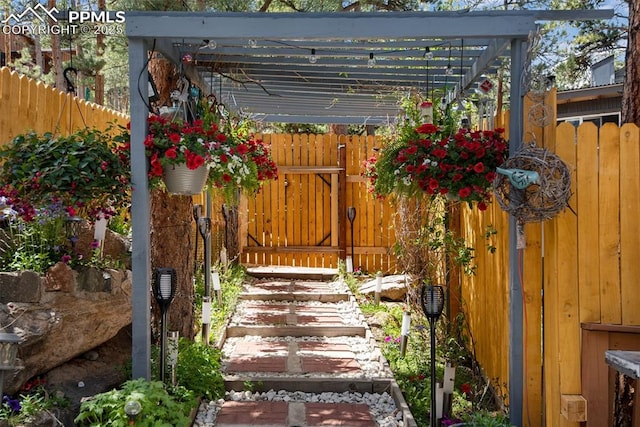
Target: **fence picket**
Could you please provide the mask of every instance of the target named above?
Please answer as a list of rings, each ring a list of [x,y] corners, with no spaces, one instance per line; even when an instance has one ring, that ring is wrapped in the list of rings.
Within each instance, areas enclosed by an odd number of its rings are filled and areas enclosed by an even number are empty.
[[[602,307],[608,307],[602,311],[602,322],[621,325],[621,309],[619,273],[619,258],[618,254],[620,239],[620,225],[619,221],[620,203],[619,183],[620,175],[619,165],[620,161],[620,140],[618,127],[612,124],[607,124],[600,129],[599,144],[599,222],[598,226],[599,234],[600,264],[600,290]]]
[[[622,309],[622,325],[640,325],[640,292],[637,292],[637,283],[640,276],[640,264],[637,260],[638,248],[640,248],[640,232],[638,232],[638,224],[637,217],[640,207],[640,133],[637,127],[633,125],[624,125],[620,131],[620,152],[625,154],[620,156],[620,220],[621,224],[620,235],[621,239],[620,250],[621,293]]]

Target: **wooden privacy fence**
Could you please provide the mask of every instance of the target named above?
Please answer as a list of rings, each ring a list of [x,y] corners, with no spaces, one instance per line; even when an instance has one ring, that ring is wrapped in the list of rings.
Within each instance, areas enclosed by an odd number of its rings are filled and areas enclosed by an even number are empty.
[[[582,420],[589,426],[612,425],[613,381],[603,356],[606,349],[640,350],[640,293],[638,289],[640,265],[636,257],[640,251],[640,224],[637,219],[640,208],[640,130],[630,123],[620,128],[610,123],[599,129],[589,122],[577,127],[567,123],[538,132],[537,144],[557,153],[572,171],[572,195],[569,208],[549,221],[527,224],[524,229],[526,247],[516,252],[522,263],[523,303],[524,381],[523,426],[578,426]],[[509,338],[508,217],[495,202],[485,214],[462,208],[461,233],[475,248],[479,274],[462,279],[461,293],[475,347],[476,355],[486,375],[506,397],[508,381]],[[497,234],[487,238],[487,230],[497,229]],[[487,244],[497,248],[494,254],[487,252]]]
[[[385,201],[377,200],[367,192],[365,180],[360,176],[362,162],[373,154],[373,148],[380,143],[373,136],[317,135],[291,135],[267,134],[262,136],[263,140],[271,145],[272,153],[278,168],[278,180],[267,183],[257,196],[248,198],[248,214],[245,227],[241,230],[241,240],[245,245],[242,252],[242,262],[246,264],[269,265],[287,265],[311,267],[337,267],[339,259],[351,254],[351,247],[353,243],[353,266],[370,272],[395,270],[395,262],[391,251],[394,243],[393,223],[393,208]],[[351,227],[346,215],[347,207],[356,207],[356,215],[353,225],[353,241],[351,237]]]
[[[25,76],[22,76],[3,66],[0,70],[0,144],[4,144],[17,135],[32,130],[40,133],[51,132],[66,135],[78,129],[86,127],[104,129],[112,122],[117,121],[121,124],[127,124],[128,116],[96,104],[87,102],[76,97],[71,94],[62,92],[41,82],[37,82]]]

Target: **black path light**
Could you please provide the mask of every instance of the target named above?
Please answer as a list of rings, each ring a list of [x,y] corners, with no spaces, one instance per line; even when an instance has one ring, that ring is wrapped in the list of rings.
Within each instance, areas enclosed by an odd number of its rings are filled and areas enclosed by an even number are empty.
[[[202,212],[203,206],[200,204],[195,204],[193,208],[193,217],[197,226],[199,223],[199,219],[203,216]],[[197,274],[198,262],[198,239],[199,233],[195,233],[194,264],[194,279]]]
[[[444,307],[444,290],[442,286],[423,285],[421,292],[421,305],[424,313],[428,320],[430,325],[431,381],[431,392],[430,427],[437,427],[436,402],[436,377],[435,360],[436,354],[435,347],[436,343],[435,336],[435,326],[437,321],[441,315]]]
[[[161,312],[161,326],[160,349],[160,381],[164,382],[165,378],[166,350],[166,335],[167,313],[169,306],[175,295],[177,283],[177,277],[175,269],[171,268],[159,268],[155,270],[153,280],[153,291],[155,298],[159,305]]]
[[[351,231],[351,256],[347,258],[347,272],[351,273],[353,272],[354,250],[354,225],[353,225],[356,215],[356,208],[352,206],[347,208],[347,217],[350,223]],[[349,260],[351,260],[351,264],[349,267]]]
[[[204,290],[203,297],[202,320],[202,333],[203,343],[209,344],[211,303],[211,275],[210,277],[211,265],[210,243],[211,235],[211,219],[208,217],[200,217],[197,222],[199,234],[201,235],[204,243]]]
[[[64,224],[66,237],[68,238],[71,244],[72,250],[74,253],[75,251],[76,244],[79,238],[79,235],[81,230],[82,218],[75,216],[65,218]]]

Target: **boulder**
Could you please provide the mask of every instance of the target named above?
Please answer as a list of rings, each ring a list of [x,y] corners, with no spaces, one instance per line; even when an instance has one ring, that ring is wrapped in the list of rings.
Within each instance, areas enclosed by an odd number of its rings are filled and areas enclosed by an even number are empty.
[[[5,326],[5,331],[18,334],[21,338],[18,353],[20,369],[8,372],[5,376],[5,392],[14,393],[26,381],[34,376],[44,373],[97,347],[112,338],[132,321],[131,298],[131,272],[106,271],[90,269],[83,273],[72,272],[74,283],[70,285],[66,283],[62,286],[49,286],[50,291],[41,290],[42,296],[38,303],[9,302],[0,306],[0,325]],[[43,279],[33,274],[33,280],[38,282],[44,289]],[[81,286],[78,282],[78,276],[84,281]],[[59,266],[57,272],[64,271]]]
[[[126,237],[107,229],[105,235],[105,239],[103,243],[102,252],[104,258],[121,261],[123,268],[131,269],[130,251],[131,247],[130,241]],[[76,251],[86,259],[92,259],[95,249],[91,246],[94,241],[94,228],[92,223],[83,220],[80,230],[80,234],[76,246]]]
[[[382,277],[382,283],[380,296],[382,300],[393,301],[404,301],[407,289],[405,282],[405,275],[391,275]],[[359,289],[359,292],[364,295],[374,295],[376,290],[377,277],[362,284]]]

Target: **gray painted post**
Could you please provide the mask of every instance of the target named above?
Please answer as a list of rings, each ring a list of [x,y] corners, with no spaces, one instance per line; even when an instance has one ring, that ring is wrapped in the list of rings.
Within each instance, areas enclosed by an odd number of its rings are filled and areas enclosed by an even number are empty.
[[[523,386],[523,320],[522,287],[520,274],[522,270],[517,248],[518,232],[516,218],[510,214],[509,223],[509,321],[510,325],[509,367],[509,413],[511,425],[522,426]],[[523,120],[523,105],[522,80],[527,41],[519,39],[513,39],[511,43],[511,74],[510,107],[509,148],[511,156],[522,148]]]
[[[146,135],[146,120],[148,112],[148,81],[146,67],[146,49],[143,39],[137,38],[129,38],[129,64],[130,110],[132,205],[131,209],[133,246],[132,255],[132,379],[143,378],[150,380],[150,302],[150,202],[148,187],[147,170],[144,146],[144,139]]]

